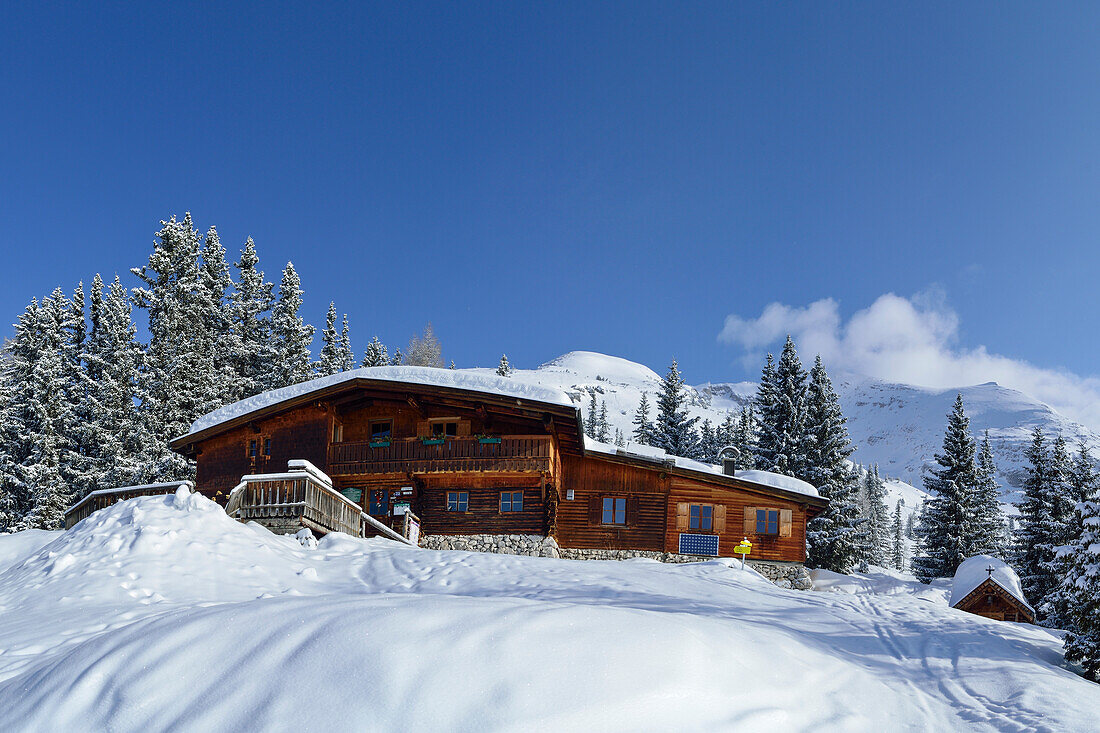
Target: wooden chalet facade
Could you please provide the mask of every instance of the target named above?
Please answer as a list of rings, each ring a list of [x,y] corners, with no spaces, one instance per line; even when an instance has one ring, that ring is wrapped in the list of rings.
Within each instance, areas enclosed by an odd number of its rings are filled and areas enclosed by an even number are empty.
[[[196,490],[223,503],[244,476],[283,471],[290,460],[307,460],[330,477],[334,488],[375,519],[394,528],[407,508],[416,514],[424,535],[539,535],[553,537],[561,548],[640,551],[727,556],[744,537],[754,542],[751,559],[798,563],[805,561],[806,523],[826,505],[816,494],[789,490],[714,472],[700,464],[627,453],[608,446],[585,446],[578,408],[561,392],[559,400],[536,390],[511,389],[506,380],[490,378],[459,385],[436,383],[419,368],[398,367],[350,372],[338,380],[318,380],[220,411],[171,445],[197,463]]]

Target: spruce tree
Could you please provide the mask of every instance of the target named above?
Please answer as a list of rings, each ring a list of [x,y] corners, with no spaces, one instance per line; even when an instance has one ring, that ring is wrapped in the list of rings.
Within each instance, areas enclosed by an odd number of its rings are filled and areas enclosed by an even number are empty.
[[[39,354],[31,369],[31,389],[33,400],[30,406],[30,421],[28,435],[30,449],[19,469],[30,500],[30,510],[26,518],[27,526],[42,529],[59,529],[63,524],[63,515],[71,499],[70,488],[72,475],[68,472],[74,457],[72,434],[72,415],[69,397],[71,385],[67,383],[66,354],[71,346],[65,327],[69,302],[59,287],[51,296],[44,299],[39,313],[38,326]]]
[[[977,457],[977,474],[978,480],[974,501],[974,522],[976,534],[973,545],[968,551],[971,556],[981,554],[1004,558],[1007,548],[1007,538],[1005,520],[1000,503],[1000,488],[996,479],[996,469],[988,432],[986,431]]]
[[[869,535],[864,551],[864,558],[870,563],[883,567],[888,567],[891,550],[891,544],[889,510],[885,502],[886,493],[885,484],[879,475],[877,466],[874,466],[864,474],[862,485],[863,504]]]
[[[811,471],[808,456],[810,440],[806,422],[807,376],[798,358],[794,344],[789,335],[778,363],[772,371],[770,357],[766,364],[757,396],[757,409],[759,428],[755,453],[757,467],[763,469],[804,479]]]
[[[334,374],[340,371],[340,362],[341,358],[340,347],[340,337],[336,329],[336,311],[334,302],[330,302],[329,308],[326,317],[326,323],[322,333],[322,345],[317,366],[317,373],[323,376]]]
[[[1100,683],[1100,501],[1096,489],[1096,475],[1086,448],[1082,444],[1075,467],[1075,485],[1081,497],[1075,508],[1077,534],[1063,554],[1065,574],[1059,589],[1064,605],[1068,630],[1064,638],[1066,660],[1081,663],[1087,678]]]
[[[274,364],[270,313],[274,300],[272,283],[265,281],[264,274],[257,266],[259,261],[254,242],[249,236],[236,266],[238,273],[238,279],[229,298],[230,326],[230,341],[233,353],[232,361],[239,389],[238,398],[254,395],[274,386],[271,380]]]
[[[371,367],[386,366],[390,364],[389,356],[385,345],[380,342],[377,336],[374,336],[368,345],[361,363],[361,367]]]
[[[303,294],[299,277],[292,263],[288,262],[283,274],[278,296],[272,310],[272,333],[274,349],[274,361],[271,387],[283,387],[311,379],[310,347],[315,329],[304,322],[300,315]]]
[[[232,328],[232,306],[229,296],[232,285],[225,249],[221,244],[216,228],[212,226],[207,232],[200,253],[199,281],[201,288],[195,303],[194,317],[200,320],[203,342],[206,350],[204,365],[212,391],[211,402],[214,408],[235,401],[243,392],[243,381],[237,372],[235,363],[238,347]]]
[[[718,456],[718,452],[723,446],[719,445],[718,434],[709,419],[704,419],[700,425],[698,449],[699,460],[715,465],[719,463]]]
[[[654,426],[650,419],[649,414],[650,407],[647,393],[643,391],[638,408],[632,421],[634,428],[632,435],[633,442],[642,445],[652,445]]]
[[[606,401],[602,400],[599,413],[596,439],[607,444],[611,438]]]
[[[753,452],[756,431],[755,416],[751,405],[747,405],[742,408],[737,424],[732,443],[738,449],[738,454],[735,460],[735,470],[750,470],[755,468],[755,456]]]
[[[93,286],[92,330],[84,352],[86,389],[96,417],[94,422],[93,445],[88,454],[92,467],[91,489],[130,485],[156,480],[157,476],[148,465],[148,456],[156,452],[157,439],[149,430],[147,412],[139,407],[148,401],[141,368],[144,356],[141,346],[136,339],[136,330],[126,290],[117,276],[104,294],[102,280],[96,275]]]
[[[400,366],[405,364],[405,358],[402,352],[399,347],[396,348],[392,357],[389,363],[393,366]]]
[[[342,324],[339,348],[339,363],[340,371],[349,371],[355,369],[355,361],[354,352],[350,343],[350,338],[348,317],[345,313],[342,318]]]
[[[596,441],[599,430],[599,418],[596,394],[595,390],[590,390],[590,402],[587,415],[583,420],[584,435]]]
[[[827,508],[809,522],[807,532],[809,565],[847,573],[861,557],[868,538],[867,522],[861,515],[858,499],[859,475],[849,465],[848,458],[853,451],[837,395],[819,357],[811,372],[807,394],[806,421],[812,432],[808,440],[806,480],[817,488],[820,495],[829,501]],[[742,412],[742,424],[751,421],[751,412]],[[770,358],[765,367],[765,379],[770,379]],[[758,404],[769,405],[769,400],[760,401],[758,392]]]
[[[901,510],[904,500],[899,499],[896,504],[891,528],[892,540],[891,562],[894,569],[901,571],[905,571],[906,548],[904,534],[904,526],[902,521]]]
[[[200,244],[189,212],[182,221],[163,221],[147,265],[131,270],[145,285],[133,290],[135,305],[147,311],[150,339],[146,360],[149,391],[146,407],[154,434],[161,437],[154,454],[148,457],[152,471],[163,480],[193,479],[193,468],[187,459],[168,449],[166,440],[185,433],[196,418],[213,410],[225,401],[225,386],[220,377],[224,364],[213,362],[212,355],[218,351],[209,328],[214,299],[208,282],[218,279],[200,271]]]
[[[1036,426],[1027,454],[1029,465],[1024,483],[1023,501],[1020,505],[1019,526],[1017,532],[1016,565],[1020,574],[1023,592],[1036,610],[1038,623],[1048,625],[1057,621],[1052,603],[1061,580],[1060,574],[1062,570],[1057,556],[1058,548],[1066,544],[1072,533],[1073,516],[1070,510],[1072,489],[1067,478],[1070,468],[1063,441],[1056,439],[1049,450],[1042,429]]]
[[[496,373],[500,376],[505,377],[510,377],[512,373],[512,368],[507,358],[506,354],[502,354]]]
[[[924,482],[924,487],[931,497],[925,501],[920,525],[917,529],[921,544],[921,554],[913,559],[914,572],[924,582],[941,577],[951,577],[961,562],[970,556],[975,536],[973,509],[973,498],[977,489],[978,475],[975,459],[976,448],[969,429],[969,420],[965,414],[962,397],[958,394],[949,418],[943,444],[943,451],[934,457],[939,467],[931,469]]]
[[[694,427],[699,417],[690,418],[684,408],[687,398],[684,388],[684,382],[674,358],[662,382],[661,390],[657,399],[657,415],[654,428],[653,444],[673,456],[694,457],[697,452],[698,438]]]

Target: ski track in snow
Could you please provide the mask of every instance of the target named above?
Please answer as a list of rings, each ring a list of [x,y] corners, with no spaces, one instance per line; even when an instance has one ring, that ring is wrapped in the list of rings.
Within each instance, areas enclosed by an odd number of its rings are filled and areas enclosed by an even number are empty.
[[[1100,688],[1065,670],[1056,633],[1036,627],[996,622],[949,609],[942,589],[921,586],[897,573],[862,576],[819,575],[820,585],[838,592],[803,592],[779,589],[731,559],[670,566],[651,561],[588,562],[406,548],[390,542],[329,535],[312,550],[253,525],[239,525],[201,495],[136,498],[95,514],[68,532],[0,538],[0,724],[9,730],[217,731],[226,730],[655,730],[998,731],[1099,731]]]

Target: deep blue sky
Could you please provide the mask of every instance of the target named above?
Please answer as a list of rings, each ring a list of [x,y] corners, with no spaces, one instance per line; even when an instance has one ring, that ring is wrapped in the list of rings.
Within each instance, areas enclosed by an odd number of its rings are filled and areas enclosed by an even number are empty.
[[[0,241],[4,259],[0,316],[10,324],[30,298],[100,272],[123,273],[146,260],[159,219],[191,210],[201,230],[214,223],[233,255],[250,233],[271,280],[291,258],[303,277],[308,319],[320,326],[330,297],[350,317],[357,352],[375,332],[393,346],[433,320],[448,357],[462,366],[493,365],[503,351],[525,368],[572,349],[601,350],[663,368],[675,354],[692,382],[746,378],[736,347],[715,340],[727,313],[753,317],[772,300],[797,306],[833,296],[846,316],[888,291],[907,296],[938,284],[963,321],[961,345],[1094,375],[1100,179],[1100,14],[1095,5],[819,3],[584,4],[239,4],[212,11],[207,5],[5,3],[0,13]]]

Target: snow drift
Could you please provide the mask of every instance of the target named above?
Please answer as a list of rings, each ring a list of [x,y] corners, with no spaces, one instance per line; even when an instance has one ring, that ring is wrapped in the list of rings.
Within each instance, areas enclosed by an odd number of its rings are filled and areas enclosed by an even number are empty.
[[[728,559],[678,566],[647,561],[591,562],[419,550],[384,540],[328,535],[313,549],[255,526],[235,523],[208,499],[182,494],[129,500],[96,513],[67,533],[0,536],[0,725],[9,730],[470,730],[762,730],[1096,730],[1100,688],[1063,669],[1057,636],[1037,627],[994,622],[916,598],[781,590]]]

